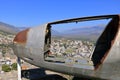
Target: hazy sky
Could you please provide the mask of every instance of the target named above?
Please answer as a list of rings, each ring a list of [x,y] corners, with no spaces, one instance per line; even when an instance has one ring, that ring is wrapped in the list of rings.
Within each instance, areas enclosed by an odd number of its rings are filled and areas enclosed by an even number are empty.
[[[0,21],[13,25],[14,25],[18,27],[35,26],[46,23],[46,22],[50,22],[63,19],[78,17],[89,16],[96,15],[113,14],[120,14],[120,0],[0,0]]]

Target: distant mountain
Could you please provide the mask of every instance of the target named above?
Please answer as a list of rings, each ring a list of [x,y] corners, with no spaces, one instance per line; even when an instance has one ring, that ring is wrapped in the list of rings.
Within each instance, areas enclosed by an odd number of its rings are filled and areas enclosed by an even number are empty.
[[[15,34],[19,32],[19,29],[16,27],[12,25],[6,23],[0,22],[0,30],[8,33]]]
[[[103,31],[105,27],[103,26],[92,26],[88,27],[84,27],[75,29],[70,29],[72,30],[67,31],[64,33],[64,37],[71,38],[84,39],[93,40],[91,41],[97,40],[99,36],[100,36]]]
[[[53,34],[54,32],[54,36],[61,36],[65,38],[77,39],[81,39],[86,40],[96,41],[101,34],[105,27],[103,26],[91,26],[87,27],[83,27],[69,30],[70,31],[65,31],[61,33],[55,32],[54,30]]]

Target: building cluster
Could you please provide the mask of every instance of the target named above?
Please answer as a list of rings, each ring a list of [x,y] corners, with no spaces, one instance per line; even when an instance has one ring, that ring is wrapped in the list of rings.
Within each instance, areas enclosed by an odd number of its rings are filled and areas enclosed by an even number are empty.
[[[0,62],[1,64],[5,64],[8,63],[6,64],[11,63],[11,61],[14,61],[15,57],[14,55],[13,57],[13,51],[11,47],[12,41],[13,43],[14,35],[12,34],[10,34],[0,31]],[[12,60],[12,59],[13,59],[14,60]]]
[[[77,57],[86,58],[91,58],[93,51],[95,46],[94,46],[93,42],[88,41],[76,40],[70,40],[66,39],[62,38],[64,39],[52,39],[50,50],[52,54],[54,54],[56,56],[73,57]]]
[[[13,39],[14,39],[14,35],[10,34],[5,34],[1,33],[3,34],[0,33],[0,44],[8,44],[12,43]]]

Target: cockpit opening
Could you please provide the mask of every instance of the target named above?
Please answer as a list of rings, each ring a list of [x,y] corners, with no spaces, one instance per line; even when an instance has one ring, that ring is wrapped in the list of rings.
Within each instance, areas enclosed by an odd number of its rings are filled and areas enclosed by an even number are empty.
[[[98,64],[102,63],[103,59],[107,56],[108,52],[109,51],[111,47],[113,42],[114,42],[115,36],[117,35],[118,29],[118,19],[116,18],[108,18],[110,19],[91,20],[74,23],[58,24],[51,24],[47,26],[45,40],[45,44],[44,51],[45,49],[44,57],[45,61],[56,63],[69,64],[71,64],[75,66],[75,67],[79,67],[81,65],[88,65],[96,67]]]

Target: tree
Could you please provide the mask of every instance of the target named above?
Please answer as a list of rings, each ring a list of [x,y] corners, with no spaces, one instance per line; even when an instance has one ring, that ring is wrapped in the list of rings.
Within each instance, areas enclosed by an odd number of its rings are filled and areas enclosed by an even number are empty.
[[[13,63],[11,66],[12,70],[17,70],[17,63]]]
[[[10,66],[6,64],[3,64],[2,67],[2,71],[6,72],[10,72],[11,70]]]

